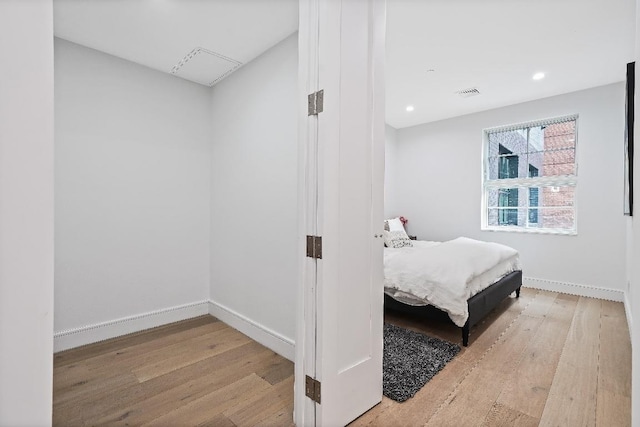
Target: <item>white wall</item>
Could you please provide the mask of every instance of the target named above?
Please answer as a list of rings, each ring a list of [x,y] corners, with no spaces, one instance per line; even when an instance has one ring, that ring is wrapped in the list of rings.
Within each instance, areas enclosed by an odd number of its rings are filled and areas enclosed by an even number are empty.
[[[53,19],[51,0],[16,1],[0,1],[0,52],[4,62],[0,70],[0,426],[39,426],[50,425],[52,411],[53,273]]]
[[[408,232],[424,240],[447,240],[461,235],[510,245],[520,251],[525,275],[533,285],[548,285],[550,281],[614,290],[610,294],[596,295],[622,300],[626,286],[626,221],[622,213],[623,184],[624,83],[601,87],[399,130],[397,131],[395,205],[386,210],[396,215],[404,215],[409,219]],[[480,231],[482,146],[482,132],[485,128],[565,115],[579,113],[577,157],[578,163],[577,216],[578,236],[568,236]]]
[[[212,96],[213,146],[211,192],[212,196],[211,297],[216,315],[227,313],[256,326],[289,347],[288,357],[293,358],[298,268],[297,239],[297,34],[294,34],[233,74],[214,87]]]
[[[210,159],[210,89],[61,39],[56,39],[55,44],[55,180],[55,269],[55,331],[61,331],[150,313],[199,301],[205,313],[207,309],[209,274]]]
[[[629,242],[628,247],[629,253],[628,258],[632,265],[629,271],[629,291],[627,297],[627,313],[629,317],[632,348],[632,426],[640,426],[640,327],[638,320],[640,316],[640,223],[638,219],[640,215],[640,95],[640,31],[636,30],[635,51],[636,63],[635,74],[636,88],[635,92],[634,149],[634,164],[635,168],[633,180],[634,198],[634,216],[629,220],[628,235]],[[640,0],[636,0],[636,28],[640,30]]]
[[[388,124],[385,127],[385,168],[384,191],[385,214],[385,218],[389,218],[402,215],[401,214],[395,215],[393,210],[397,204],[395,200],[396,191],[395,191],[397,179],[396,179],[398,163],[396,151],[397,137],[397,130]]]

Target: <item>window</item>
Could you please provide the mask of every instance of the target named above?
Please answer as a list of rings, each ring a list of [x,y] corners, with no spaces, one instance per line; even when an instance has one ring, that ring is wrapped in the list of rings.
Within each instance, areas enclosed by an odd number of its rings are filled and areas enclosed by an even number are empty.
[[[484,130],[484,154],[482,224],[484,230],[522,231],[565,234],[576,234],[576,222],[575,199],[577,180],[576,149],[577,131],[577,116],[564,117]]]
[[[538,209],[534,209],[538,206],[539,200],[539,188],[529,188],[529,224],[538,224]],[[538,177],[538,168],[530,164],[529,167],[529,177]]]
[[[518,173],[519,159],[517,155],[513,155],[512,151],[506,149],[503,145],[499,144],[499,166],[498,175],[500,179],[516,178]],[[518,190],[512,189],[501,189],[498,201],[500,207],[518,207]],[[498,212],[499,214],[498,220],[500,225],[517,225],[517,221],[518,209],[503,209]]]

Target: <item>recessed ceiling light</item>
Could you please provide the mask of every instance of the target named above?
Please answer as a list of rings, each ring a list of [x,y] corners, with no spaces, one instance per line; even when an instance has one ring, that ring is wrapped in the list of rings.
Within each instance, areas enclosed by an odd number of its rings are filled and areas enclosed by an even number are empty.
[[[415,111],[414,110],[414,106],[412,105],[410,105],[406,107],[406,111],[409,112]]]
[[[542,72],[537,72],[539,73],[534,74],[532,78],[535,80],[540,80],[544,78],[545,76],[546,75]]]

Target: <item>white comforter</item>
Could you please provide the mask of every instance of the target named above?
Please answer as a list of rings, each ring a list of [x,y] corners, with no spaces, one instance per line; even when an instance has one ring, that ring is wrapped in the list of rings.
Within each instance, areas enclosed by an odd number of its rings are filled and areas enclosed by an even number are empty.
[[[413,247],[395,249],[385,248],[384,260],[385,292],[401,300],[403,295],[422,300],[447,312],[456,325],[463,327],[468,317],[467,299],[509,272],[519,269],[519,258],[516,250],[507,246],[495,243],[483,242],[468,238],[461,237],[444,243],[416,241]],[[499,275],[480,286],[474,283],[474,279],[493,272]]]

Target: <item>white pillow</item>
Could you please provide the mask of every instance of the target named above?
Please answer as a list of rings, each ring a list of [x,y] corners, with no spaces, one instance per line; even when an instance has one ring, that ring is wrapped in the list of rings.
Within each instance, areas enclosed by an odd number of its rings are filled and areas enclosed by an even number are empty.
[[[411,241],[404,230],[398,231],[388,231],[384,230],[384,237],[385,245],[390,248],[412,247],[413,243]]]
[[[401,220],[398,218],[395,218],[387,220],[389,227],[389,231],[405,231],[404,227]]]

